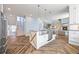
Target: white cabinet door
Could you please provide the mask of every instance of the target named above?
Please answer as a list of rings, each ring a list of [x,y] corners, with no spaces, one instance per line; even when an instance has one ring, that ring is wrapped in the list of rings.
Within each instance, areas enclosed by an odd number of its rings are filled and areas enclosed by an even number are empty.
[[[74,42],[74,44],[78,43],[79,45],[79,31],[69,31],[69,41],[72,45]]]
[[[70,15],[70,19],[69,24],[79,24],[79,5],[70,5],[69,10],[70,14],[69,12]]]
[[[69,10],[70,15],[69,24],[69,42],[70,44],[79,45],[79,5],[70,5]]]
[[[39,36],[38,42],[43,43],[48,41],[48,35],[47,34]]]

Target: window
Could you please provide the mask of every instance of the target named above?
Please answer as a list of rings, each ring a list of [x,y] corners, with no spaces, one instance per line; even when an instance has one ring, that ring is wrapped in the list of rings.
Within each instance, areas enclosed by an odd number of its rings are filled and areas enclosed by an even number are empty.
[[[24,31],[24,27],[25,17],[23,16],[17,16],[17,25],[21,31]]]
[[[16,25],[8,25],[8,35],[16,35]]]

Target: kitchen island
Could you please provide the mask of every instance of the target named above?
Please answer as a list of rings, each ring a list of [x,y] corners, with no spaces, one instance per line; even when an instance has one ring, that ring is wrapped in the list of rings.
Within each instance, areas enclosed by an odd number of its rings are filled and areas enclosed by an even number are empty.
[[[42,30],[38,31],[32,31],[30,37],[30,41],[33,46],[37,49],[38,49],[48,43],[55,39],[56,35],[55,32],[52,36],[52,39],[48,41],[48,31],[46,30]]]

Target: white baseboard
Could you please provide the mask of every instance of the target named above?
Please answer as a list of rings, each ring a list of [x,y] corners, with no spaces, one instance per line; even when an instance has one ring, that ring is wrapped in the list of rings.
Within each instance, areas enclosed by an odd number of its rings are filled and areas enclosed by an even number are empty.
[[[79,42],[74,42],[76,41],[69,40],[69,44],[70,44],[74,45],[79,46]]]

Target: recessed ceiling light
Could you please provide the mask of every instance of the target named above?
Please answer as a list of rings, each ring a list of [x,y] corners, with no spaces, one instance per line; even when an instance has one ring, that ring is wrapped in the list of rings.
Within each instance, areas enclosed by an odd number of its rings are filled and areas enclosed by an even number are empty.
[[[47,9],[44,9],[44,11],[47,11]]]
[[[12,14],[9,15],[12,16]]]
[[[9,12],[11,9],[12,8],[8,8]]]
[[[33,14],[29,15],[32,16],[32,15]]]
[[[30,14],[30,17],[32,17],[32,14]]]
[[[39,8],[40,6],[41,5],[36,6]]]

